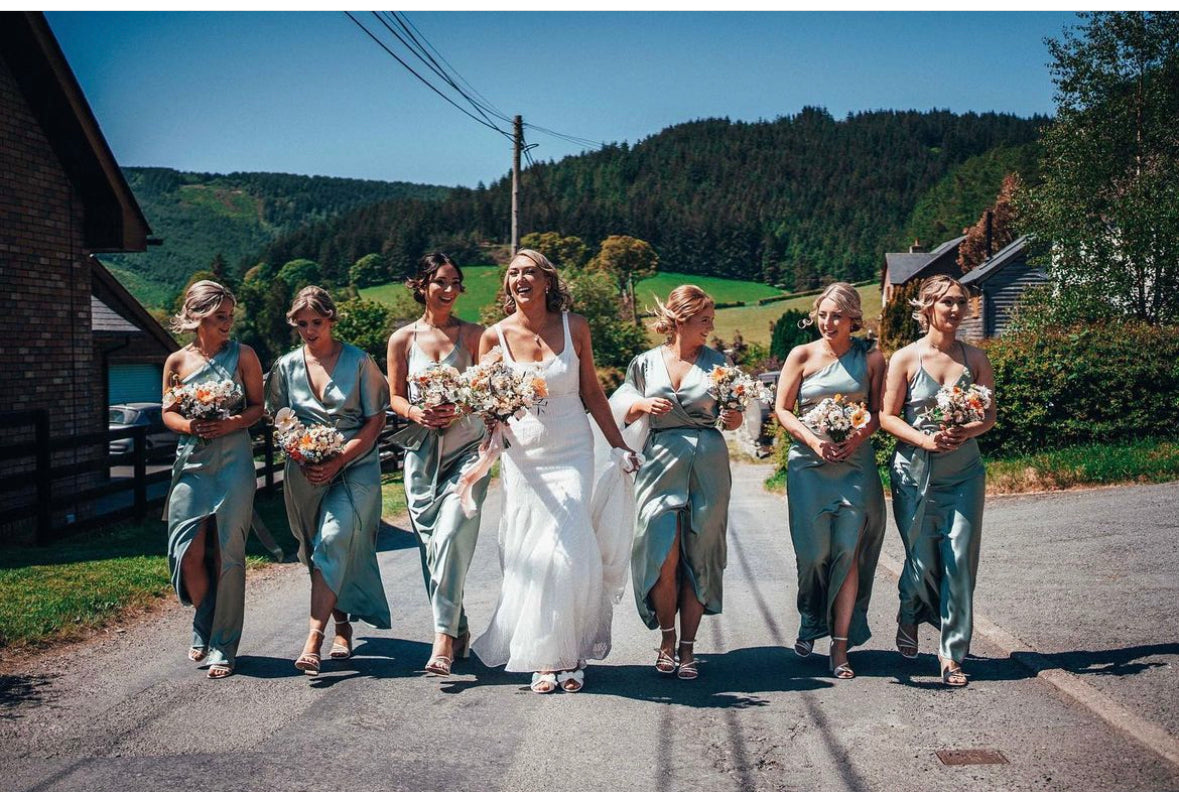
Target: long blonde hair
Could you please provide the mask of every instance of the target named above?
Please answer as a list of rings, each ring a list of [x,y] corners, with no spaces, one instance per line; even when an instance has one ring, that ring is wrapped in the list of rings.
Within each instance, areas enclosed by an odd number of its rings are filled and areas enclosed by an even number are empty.
[[[684,284],[672,290],[668,296],[666,304],[655,298],[656,308],[654,312],[656,319],[651,328],[669,338],[676,332],[676,323],[685,321],[709,307],[714,307],[716,301],[699,287],[691,284]]]
[[[176,332],[188,332],[196,330],[204,318],[215,313],[226,300],[236,304],[236,299],[230,290],[223,285],[211,280],[199,280],[190,285],[186,291],[184,302],[181,309],[169,322],[171,329]]]

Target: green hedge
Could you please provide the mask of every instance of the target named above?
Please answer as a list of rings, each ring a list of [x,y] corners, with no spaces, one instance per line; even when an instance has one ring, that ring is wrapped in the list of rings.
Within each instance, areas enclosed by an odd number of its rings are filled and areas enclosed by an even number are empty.
[[[1090,326],[1054,333],[1018,333],[992,341],[986,347],[995,372],[998,417],[995,427],[980,440],[985,454],[1004,457],[1091,443],[1122,443],[1144,438],[1179,438],[1179,327],[1158,327],[1126,322]]]

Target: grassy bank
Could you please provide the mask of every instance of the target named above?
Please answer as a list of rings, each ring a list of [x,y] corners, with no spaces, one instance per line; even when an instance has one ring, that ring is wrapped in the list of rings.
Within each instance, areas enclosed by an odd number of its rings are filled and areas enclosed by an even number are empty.
[[[1076,487],[1139,483],[1157,483],[1179,479],[1179,442],[1142,440],[1131,443],[1115,445],[1093,444],[1011,458],[987,459],[987,494],[1014,494],[1067,489]],[[775,492],[785,492],[785,471],[777,468],[765,483],[766,489]],[[888,487],[888,470],[881,467],[881,478]]]
[[[55,643],[83,638],[96,629],[119,626],[120,621],[172,597],[166,554],[166,527],[157,515],[141,520],[117,523],[104,529],[68,538],[44,547],[7,547],[0,565],[0,649],[40,648]],[[297,546],[290,532],[281,493],[273,496],[258,495],[254,505],[275,540],[290,554]],[[404,512],[405,504],[400,473],[385,475],[382,493],[384,515],[388,517]],[[247,545],[247,569],[257,569],[275,562],[252,532]]]

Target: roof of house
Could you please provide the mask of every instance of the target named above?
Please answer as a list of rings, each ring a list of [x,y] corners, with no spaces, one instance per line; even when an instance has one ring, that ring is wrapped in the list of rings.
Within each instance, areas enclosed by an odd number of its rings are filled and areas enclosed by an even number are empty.
[[[102,332],[117,333],[144,333],[153,338],[169,353],[180,348],[178,343],[96,258],[91,258],[92,310],[92,330],[96,333]]]
[[[2,12],[0,16],[0,57],[7,63],[25,101],[43,131],[84,206],[85,225],[83,232],[86,247],[93,252],[127,252],[144,250],[151,230],[108,145],[81,89],[43,14],[39,12]]]
[[[886,253],[886,265],[889,283],[896,285],[904,284],[921,274],[925,269],[951,255],[956,256],[958,247],[965,238],[965,235],[943,242],[932,251],[923,253]]]
[[[1000,250],[996,254],[961,278],[960,282],[964,285],[970,286],[983,282],[1015,260],[1024,251],[1029,238],[1025,235],[1018,238]]]

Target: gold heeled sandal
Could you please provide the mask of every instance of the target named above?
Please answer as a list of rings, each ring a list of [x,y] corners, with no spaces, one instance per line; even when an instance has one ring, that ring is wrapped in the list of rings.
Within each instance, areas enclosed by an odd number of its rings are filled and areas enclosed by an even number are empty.
[[[657,648],[657,658],[654,665],[657,672],[664,675],[671,675],[676,673],[677,664],[673,652],[665,649],[661,646]],[[660,628],[662,633],[675,633],[676,628],[674,626],[669,628]]]
[[[340,634],[339,630],[341,625],[350,625],[350,620],[346,617],[342,620],[333,619],[336,631],[328,657],[329,659],[338,660],[349,659],[352,655],[352,635],[346,637]],[[337,641],[343,641],[339,644]]]
[[[314,676],[318,675],[320,671],[321,659],[319,653],[304,652],[295,660],[294,664],[297,669],[309,676]],[[316,634],[323,638],[324,634],[322,630],[312,628],[309,634]]]
[[[855,673],[847,660],[839,665],[834,664],[833,655],[829,655],[829,668],[832,674],[836,679],[849,680],[855,678]],[[841,642],[848,643],[848,637],[833,637],[830,639],[833,645],[836,642]]]

